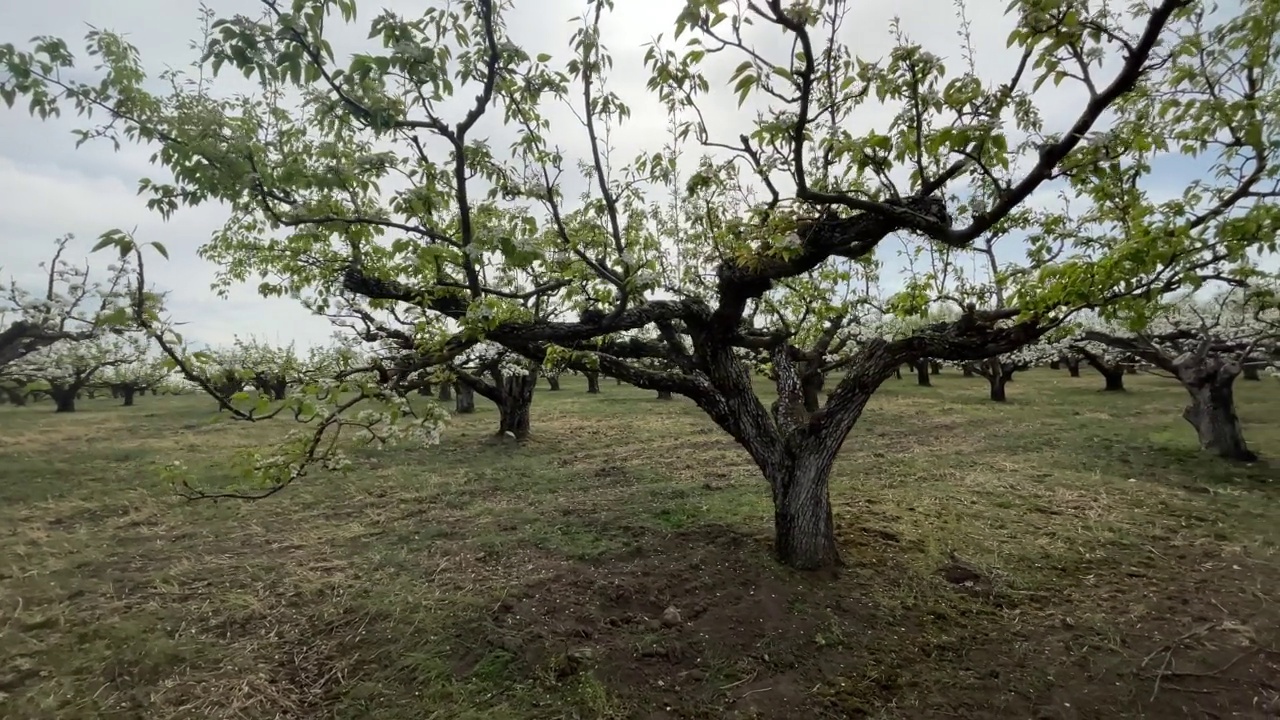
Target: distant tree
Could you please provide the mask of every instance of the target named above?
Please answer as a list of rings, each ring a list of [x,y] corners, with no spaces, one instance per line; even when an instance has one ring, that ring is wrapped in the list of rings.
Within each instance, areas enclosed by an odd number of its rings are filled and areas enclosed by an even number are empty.
[[[133,406],[136,395],[155,389],[169,377],[171,369],[165,366],[158,357],[144,355],[130,361],[106,367],[87,388],[92,389],[95,385],[109,390],[113,398],[121,398],[123,407]]]
[[[102,333],[92,338],[75,342],[55,343],[28,354],[14,365],[19,365],[16,371],[32,380],[31,384],[45,391],[55,402],[55,412],[75,412],[75,402],[80,393],[97,381],[103,371],[140,362],[147,352],[146,337],[137,333]]]

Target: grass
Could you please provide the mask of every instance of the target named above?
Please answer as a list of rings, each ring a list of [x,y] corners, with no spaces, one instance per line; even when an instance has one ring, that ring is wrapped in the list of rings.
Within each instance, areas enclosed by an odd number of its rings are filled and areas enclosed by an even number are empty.
[[[540,390],[534,406],[534,437],[523,447],[492,445],[493,408],[455,419],[440,447],[362,452],[352,473],[313,479],[259,503],[181,501],[156,479],[158,465],[181,458],[207,482],[222,482],[230,453],[288,428],[284,420],[257,427],[218,419],[206,398],[140,398],[134,408],[87,400],[75,415],[54,415],[49,405],[0,409],[0,717],[37,718],[690,718],[751,717],[910,718],[1261,717],[1280,708],[1280,489],[1274,464],[1231,465],[1197,453],[1193,431],[1179,418],[1183,391],[1159,378],[1130,377],[1128,394],[1099,393],[1101,378],[1039,370],[1017,377],[1003,406],[986,401],[983,381],[946,373],[930,389],[891,380],[846,443],[831,484],[847,567],[836,575],[799,575],[777,566],[768,554],[772,512],[762,480],[744,452],[687,401],[655,402],[651,393],[609,383],[595,397],[570,378],[558,394]],[[1247,438],[1266,457],[1280,454],[1280,384],[1241,381],[1237,387]]]

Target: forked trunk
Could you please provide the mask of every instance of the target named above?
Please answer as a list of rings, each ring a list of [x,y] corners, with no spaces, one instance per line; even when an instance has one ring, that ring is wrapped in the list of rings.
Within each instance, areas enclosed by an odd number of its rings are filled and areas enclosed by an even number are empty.
[[[455,412],[458,414],[470,414],[475,412],[475,397],[474,390],[469,386],[462,383],[458,383],[455,404]]]
[[[545,377],[548,383],[550,391],[558,391],[561,389],[560,385],[559,376],[549,375]]]
[[[507,376],[503,378],[500,401],[498,405],[500,415],[498,436],[506,436],[509,432],[516,440],[522,440],[528,437],[530,428],[530,411],[536,379],[536,374]]]
[[[672,400],[673,398],[672,392],[668,390],[658,390],[656,400]]]
[[[914,367],[917,375],[917,382],[918,386],[923,386],[927,387],[931,386],[931,382],[929,374],[929,366],[927,361],[921,360],[916,363]]]
[[[1247,366],[1243,369],[1242,376],[1244,380],[1260,381],[1261,377],[1260,378],[1259,368],[1255,366]]]
[[[441,384],[438,397],[439,401],[448,401],[453,399],[452,383],[446,382]]]
[[[1235,378],[1233,374],[1220,372],[1212,375],[1205,382],[1186,386],[1192,401],[1184,410],[1183,417],[1196,429],[1201,449],[1231,460],[1250,462],[1256,461],[1259,457],[1247,447],[1234,403],[1233,383]]]
[[[842,564],[835,534],[833,517],[829,494],[829,475],[835,452],[831,450],[805,453],[784,466],[778,474],[770,479],[773,488],[775,515],[775,550],[779,561],[795,569],[808,570],[832,567]]]
[[[585,373],[588,384],[587,393],[592,394],[596,394],[600,393],[599,373],[592,371]]]
[[[1006,386],[1009,379],[1005,374],[998,372],[987,378],[990,386],[990,400],[997,402],[1007,402]]]

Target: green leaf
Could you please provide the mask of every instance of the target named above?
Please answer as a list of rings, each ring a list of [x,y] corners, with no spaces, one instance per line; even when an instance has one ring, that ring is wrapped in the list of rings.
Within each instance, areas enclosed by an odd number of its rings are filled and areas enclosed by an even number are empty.
[[[154,241],[149,244],[156,249],[159,254],[167,260],[170,259],[169,253],[168,252],[164,245],[157,241]]]

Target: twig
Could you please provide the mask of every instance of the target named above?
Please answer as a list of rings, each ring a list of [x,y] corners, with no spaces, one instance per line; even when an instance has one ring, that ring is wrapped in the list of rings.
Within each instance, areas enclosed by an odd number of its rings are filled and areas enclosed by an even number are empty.
[[[739,700],[743,699],[753,694],[768,691],[772,689],[772,687],[767,687],[749,691],[740,696]]]
[[[750,681],[755,678],[758,673],[758,670],[753,670],[753,672],[748,676],[740,680],[721,687],[720,690],[724,691],[743,684]]]
[[[1170,648],[1166,654],[1164,661],[1159,671],[1157,672],[1151,696],[1149,702],[1154,701],[1159,692],[1161,681],[1164,675],[1165,669],[1171,661],[1172,655],[1172,648]]]
[[[1154,657],[1165,651],[1172,651],[1172,649],[1183,641],[1190,638],[1204,633],[1219,625],[1219,621],[1213,621],[1189,631],[1169,642],[1161,646],[1147,656],[1142,662],[1141,667],[1145,667]]]

